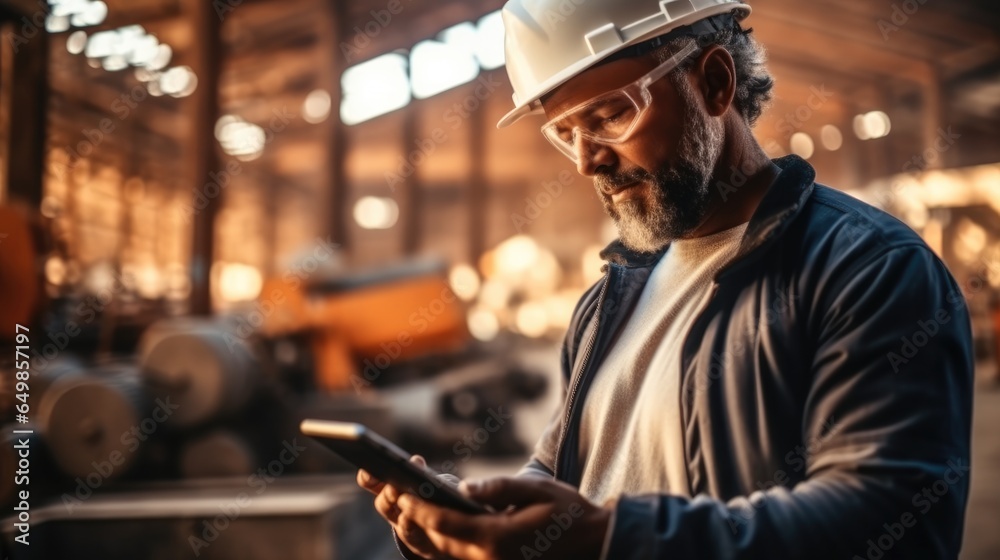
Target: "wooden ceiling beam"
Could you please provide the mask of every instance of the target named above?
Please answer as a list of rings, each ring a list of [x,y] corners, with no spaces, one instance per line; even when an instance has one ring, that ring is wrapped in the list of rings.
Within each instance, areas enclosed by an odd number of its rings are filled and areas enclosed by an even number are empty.
[[[957,41],[963,44],[997,42],[996,27],[1000,22],[992,0],[981,6],[967,0],[945,4],[944,8],[933,2],[923,2],[915,13],[907,14],[907,19],[898,32],[890,32],[888,44],[898,35],[915,34],[947,41]],[[754,10],[780,6],[782,12],[793,15],[811,12],[815,17],[801,19],[819,22],[834,22],[839,18],[849,15],[860,19],[854,21],[867,21],[877,32],[879,19],[892,23],[893,11],[892,4],[901,5],[902,1],[883,3],[879,2],[828,0],[811,0],[808,4],[792,0],[758,0],[753,3]],[[957,12],[959,7],[966,7],[969,15]]]
[[[832,68],[845,73],[860,70],[871,75],[873,79],[891,77],[922,84],[926,83],[933,78],[931,64],[925,61],[886,50],[875,49],[830,35],[813,31],[778,19],[766,17],[757,17],[752,24],[758,33],[761,41],[773,49],[794,49],[803,55],[815,59],[818,68]]]

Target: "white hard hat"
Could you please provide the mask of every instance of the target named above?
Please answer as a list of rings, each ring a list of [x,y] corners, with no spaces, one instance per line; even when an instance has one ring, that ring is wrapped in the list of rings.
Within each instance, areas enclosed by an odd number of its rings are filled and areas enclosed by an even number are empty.
[[[515,108],[498,121],[497,128],[506,126],[537,109],[539,99],[569,79],[618,51],[713,16],[732,12],[738,21],[748,16],[752,8],[738,0],[509,0],[503,8],[502,15],[505,31],[505,51],[507,72],[514,90],[513,97]]]

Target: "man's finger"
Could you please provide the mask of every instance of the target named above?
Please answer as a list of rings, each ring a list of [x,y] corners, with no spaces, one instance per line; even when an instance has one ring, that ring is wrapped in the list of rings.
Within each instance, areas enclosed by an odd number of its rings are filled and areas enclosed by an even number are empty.
[[[485,560],[487,557],[483,555],[483,549],[476,544],[464,542],[438,532],[429,530],[425,532],[428,540],[437,552],[433,558],[437,559],[444,558],[451,560]]]
[[[375,499],[375,508],[383,517],[391,523],[396,523],[400,512],[397,502],[401,493],[399,489],[392,485],[385,485],[383,489]]]
[[[431,542],[424,530],[414,523],[411,519],[404,515],[400,515],[394,529],[398,538],[412,551],[425,558],[441,558],[441,551]]]
[[[445,508],[438,507],[409,494],[405,494],[397,502],[402,515],[409,518],[426,532],[433,531],[454,539],[470,542],[477,542],[482,532],[481,521],[477,518],[486,516],[477,516],[469,515]]]
[[[460,485],[460,489],[473,500],[500,509],[510,505],[520,508],[537,503],[555,501],[557,487],[552,481],[546,480],[506,477],[501,477],[478,481],[463,481]]]
[[[357,474],[357,482],[359,486],[372,493],[377,495],[381,491],[385,484],[381,481],[375,478],[366,471],[360,468]]]

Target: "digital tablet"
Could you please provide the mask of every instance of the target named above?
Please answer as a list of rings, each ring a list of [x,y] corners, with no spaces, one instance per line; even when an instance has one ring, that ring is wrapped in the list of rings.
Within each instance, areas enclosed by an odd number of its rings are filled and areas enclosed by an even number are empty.
[[[471,500],[460,493],[456,485],[441,479],[433,470],[410,462],[411,455],[362,424],[306,419],[300,423],[300,432],[316,440],[356,467],[363,469],[379,480],[390,483],[431,503],[471,514],[491,513],[488,508]]]

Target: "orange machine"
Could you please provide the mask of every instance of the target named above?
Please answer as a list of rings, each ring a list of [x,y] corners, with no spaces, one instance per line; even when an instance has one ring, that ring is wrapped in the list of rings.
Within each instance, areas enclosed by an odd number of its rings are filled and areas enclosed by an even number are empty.
[[[388,367],[399,362],[428,354],[455,351],[465,346],[469,340],[462,303],[449,286],[444,263],[422,261],[403,264],[380,270],[305,283],[296,278],[274,278],[265,283],[258,304],[265,318],[262,329],[265,335],[278,336],[296,333],[309,333],[316,366],[315,371],[317,387],[329,392],[366,388],[375,382]]]
[[[0,325],[13,334],[15,324],[30,325],[42,297],[36,260],[38,253],[28,212],[21,209],[8,206],[0,206]]]

